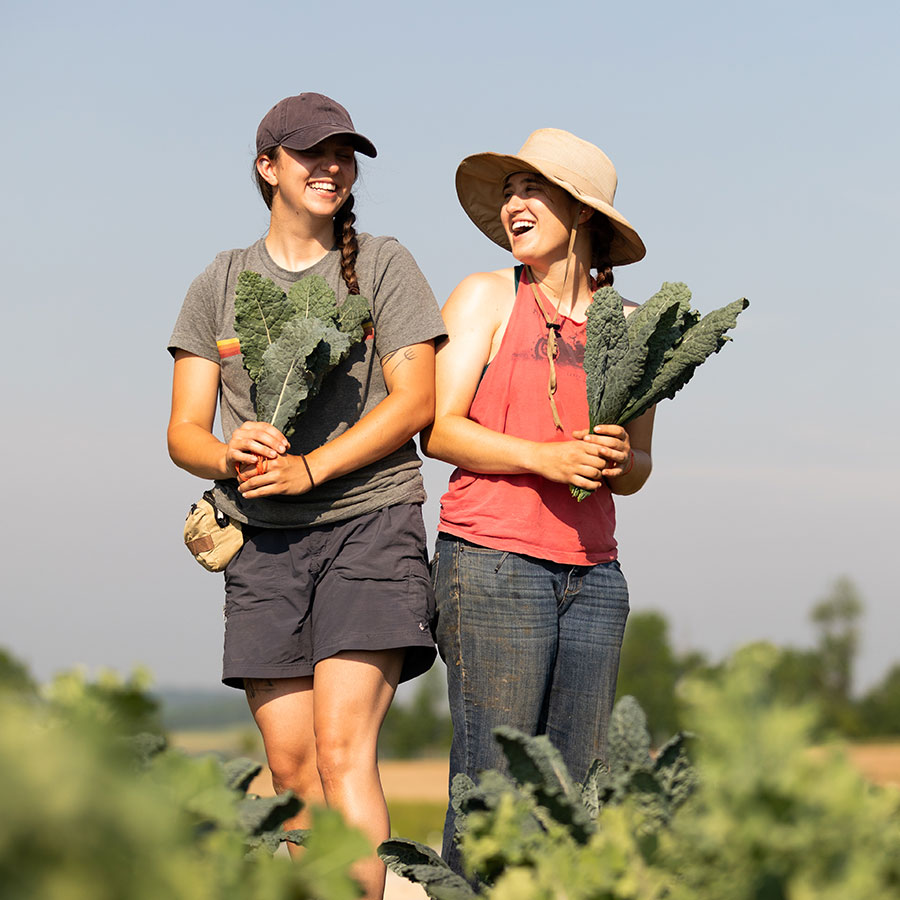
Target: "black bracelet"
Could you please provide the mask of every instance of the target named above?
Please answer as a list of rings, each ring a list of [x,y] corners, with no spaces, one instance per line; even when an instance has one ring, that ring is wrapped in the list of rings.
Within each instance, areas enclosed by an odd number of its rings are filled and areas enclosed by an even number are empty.
[[[315,488],[316,486],[309,466],[305,456],[301,452],[299,455],[306,469],[311,486],[311,488]]]

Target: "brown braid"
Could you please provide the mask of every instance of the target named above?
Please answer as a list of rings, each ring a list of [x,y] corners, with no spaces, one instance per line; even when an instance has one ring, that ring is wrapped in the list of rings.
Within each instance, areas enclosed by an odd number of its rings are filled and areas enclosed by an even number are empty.
[[[355,268],[356,260],[359,248],[354,224],[357,217],[353,214],[354,198],[351,192],[334,219],[334,238],[341,251],[341,273],[350,294],[359,294],[360,290]]]
[[[610,248],[615,233],[607,217],[600,212],[596,212],[588,222],[591,236],[592,256],[592,265],[597,271],[597,287],[612,286],[614,281],[614,277],[610,260]]]

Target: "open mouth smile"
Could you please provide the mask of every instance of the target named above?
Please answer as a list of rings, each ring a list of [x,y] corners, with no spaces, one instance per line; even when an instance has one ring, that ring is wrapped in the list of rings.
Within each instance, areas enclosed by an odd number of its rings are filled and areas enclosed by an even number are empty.
[[[336,193],[337,189],[336,185],[334,183],[325,181],[311,181],[307,183],[309,188],[317,192],[325,194],[332,194]]]
[[[528,232],[535,226],[536,222],[532,220],[520,219],[511,224],[510,230],[514,236],[520,236]]]

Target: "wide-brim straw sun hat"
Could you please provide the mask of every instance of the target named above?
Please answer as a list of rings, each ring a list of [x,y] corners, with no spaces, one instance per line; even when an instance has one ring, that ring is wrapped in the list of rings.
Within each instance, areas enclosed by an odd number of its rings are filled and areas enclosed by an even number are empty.
[[[622,265],[638,261],[646,255],[645,246],[633,227],[613,206],[617,183],[616,169],[610,159],[596,146],[564,130],[547,128],[535,131],[526,140],[518,154],[510,155],[488,152],[471,155],[461,162],[456,172],[456,188],[461,205],[477,227],[493,241],[509,251],[510,243],[500,218],[500,209],[504,202],[505,178],[516,172],[535,172],[566,191],[582,203],[600,212],[607,217],[614,231],[610,249],[610,265]]]

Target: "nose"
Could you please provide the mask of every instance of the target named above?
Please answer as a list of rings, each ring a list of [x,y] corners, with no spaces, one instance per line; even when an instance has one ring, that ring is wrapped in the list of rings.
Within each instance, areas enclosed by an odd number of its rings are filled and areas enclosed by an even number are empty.
[[[521,197],[517,193],[513,193],[504,201],[504,206],[508,213],[512,214],[523,209],[524,207]]]

